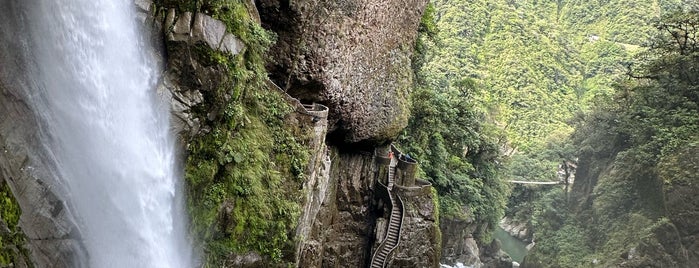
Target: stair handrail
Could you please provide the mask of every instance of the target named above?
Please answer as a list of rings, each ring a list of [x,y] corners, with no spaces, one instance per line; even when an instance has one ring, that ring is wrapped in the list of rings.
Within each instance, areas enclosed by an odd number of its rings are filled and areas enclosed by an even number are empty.
[[[399,222],[397,223],[399,224],[398,229],[398,234],[396,243],[389,251],[386,256],[386,258],[383,263],[382,267],[386,267],[386,261],[388,258],[394,251],[398,246],[400,243],[401,236],[402,232],[402,225],[404,221],[405,215],[405,210],[404,210],[402,198],[397,194],[395,194],[397,198],[399,204],[397,204],[398,208],[401,212],[401,218]],[[396,209],[395,206],[394,209]]]
[[[375,262],[377,256],[384,246],[385,248],[388,237],[391,219],[391,217],[389,217],[389,221],[387,225],[386,226],[386,232],[385,232],[381,242],[374,252],[372,256],[371,261],[368,267],[372,267],[374,262]],[[393,199],[391,191],[389,191],[387,186],[380,182],[377,182],[380,184],[385,187],[385,188],[388,193],[389,199],[391,200],[392,210],[393,208]]]
[[[393,210],[398,208],[401,215],[401,217],[398,222],[398,233],[395,244],[387,253],[384,259],[382,260],[381,267],[385,267],[386,262],[386,258],[395,250],[400,241],[401,230],[404,216],[403,204],[400,196],[396,195],[398,197],[398,201],[394,198],[394,194],[390,186],[394,185],[395,170],[391,171],[396,168],[397,162],[397,157],[395,156],[390,160],[389,169],[389,178],[388,182],[389,186],[384,185],[380,181],[376,181],[383,186],[385,186],[388,193],[391,205],[391,212],[388,223],[386,227],[387,230],[381,243],[376,249],[376,250],[372,256],[370,267],[374,264],[378,255],[387,245],[388,235],[389,237],[391,223],[392,223],[396,220],[393,216]]]

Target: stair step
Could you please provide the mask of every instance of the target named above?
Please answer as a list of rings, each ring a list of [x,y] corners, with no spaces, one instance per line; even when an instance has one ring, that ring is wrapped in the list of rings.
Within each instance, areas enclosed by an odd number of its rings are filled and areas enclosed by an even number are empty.
[[[388,173],[388,183],[390,203],[392,208],[389,219],[389,222],[386,234],[379,248],[375,254],[370,267],[373,268],[383,268],[387,257],[391,250],[393,248],[398,245],[400,230],[402,223],[402,219],[403,213],[402,209],[398,208],[400,203],[399,203],[395,194],[392,190],[395,184],[396,166],[389,166]]]

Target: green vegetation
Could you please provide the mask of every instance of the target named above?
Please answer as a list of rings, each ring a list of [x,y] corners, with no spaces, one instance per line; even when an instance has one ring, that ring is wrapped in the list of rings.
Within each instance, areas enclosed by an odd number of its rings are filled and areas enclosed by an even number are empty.
[[[697,162],[690,161],[699,148],[698,85],[699,54],[696,37],[699,20],[691,2],[678,0],[552,1],[475,1],[433,0],[422,17],[413,65],[416,80],[411,96],[413,117],[398,140],[403,150],[421,161],[421,175],[432,182],[439,196],[439,212],[442,217],[463,218],[474,217],[480,227],[474,235],[482,242],[489,242],[491,231],[504,214],[530,223],[537,235],[537,247],[527,262],[542,266],[569,267],[588,266],[595,261],[604,266],[615,266],[632,247],[647,252],[660,249],[678,224],[667,195],[697,184]],[[221,266],[229,252],[257,251],[277,264],[290,263],[291,235],[299,214],[300,190],[308,155],[304,130],[284,123],[292,111],[278,94],[265,88],[264,53],[275,37],[255,24],[248,14],[247,1],[237,0],[161,1],[156,5],[206,13],[225,22],[229,30],[241,38],[248,47],[241,55],[232,56],[195,45],[197,60],[229,75],[215,90],[204,92],[205,104],[195,108],[200,118],[206,118],[212,110],[216,116],[205,123],[213,128],[190,142],[186,173],[192,229],[205,248],[208,266]],[[571,193],[559,187],[507,186],[506,180],[556,181],[559,164],[578,160],[578,179]],[[672,263],[672,257],[662,256],[659,263]],[[661,17],[664,23],[652,24]]]
[[[206,45],[196,45],[193,49],[198,60],[207,67],[215,68],[227,75],[216,90],[204,92],[204,103],[195,108],[195,113],[212,128],[208,133],[194,137],[190,142],[185,171],[189,215],[194,236],[203,244],[205,252],[204,262],[207,267],[222,267],[230,253],[258,252],[277,265],[293,262],[293,232],[300,213],[301,190],[309,156],[308,148],[304,144],[309,137],[304,129],[285,121],[294,110],[277,91],[266,86],[267,76],[264,66],[264,53],[274,41],[275,35],[264,30],[249,16],[247,1],[237,0],[223,1],[166,1],[156,4],[161,7],[177,7],[181,11],[185,10],[203,12],[225,22],[229,31],[241,39],[246,46],[244,52],[235,56],[211,50]],[[219,113],[213,120],[207,119],[207,113]]]
[[[698,134],[697,79],[696,11],[696,3],[678,0],[634,1],[627,0],[605,1],[468,1],[434,0],[422,20],[413,64],[417,79],[412,95],[413,116],[406,131],[399,139],[406,151],[420,160],[423,174],[433,182],[440,196],[440,210],[444,217],[465,217],[465,205],[481,223],[494,224],[502,214],[503,201],[509,190],[501,178],[537,181],[556,181],[560,163],[579,163],[579,179],[572,193],[558,187],[515,186],[509,198],[510,205],[505,213],[519,221],[529,221],[537,235],[537,248],[532,260],[557,267],[589,266],[593,259],[613,261],[640,241],[648,248],[659,243],[655,233],[672,227],[674,223],[665,206],[666,192],[691,184],[697,175],[689,173],[695,165],[676,155],[691,155]],[[476,235],[487,239],[486,231]]]
[[[18,262],[16,258],[20,257],[26,260],[28,259],[28,253],[24,246],[26,244],[24,235],[19,226],[19,218],[21,214],[20,208],[13,196],[8,184],[4,180],[0,180],[0,267],[10,267]]]
[[[456,79],[432,72],[427,68],[440,58],[432,54],[440,43],[450,41],[442,35],[439,23],[435,24],[433,17],[438,10],[429,5],[420,25],[420,36],[416,46],[416,55],[413,62],[417,79],[411,98],[413,106],[412,115],[408,126],[398,140],[406,152],[420,160],[422,176],[430,180],[439,194],[440,216],[445,217],[465,218],[474,216],[483,224],[476,235],[483,241],[489,242],[491,232],[503,213],[508,192],[507,188],[500,178],[498,161],[501,157],[495,135],[496,129],[487,123],[480,123],[485,120],[485,113],[471,108],[475,102],[474,97],[479,89],[474,80],[465,77]],[[473,215],[467,215],[469,210]]]
[[[590,265],[592,259],[602,260],[601,265],[614,266],[623,260],[618,258],[633,248],[639,249],[640,258],[633,265],[682,265],[686,257],[666,255],[677,253],[667,247],[667,242],[677,240],[676,225],[686,221],[696,221],[681,215],[694,208],[690,205],[667,203],[677,197],[668,197],[667,193],[696,195],[691,183],[699,181],[696,164],[678,159],[695,159],[696,145],[699,140],[699,82],[694,71],[699,65],[699,44],[696,38],[699,21],[699,9],[687,9],[664,15],[647,49],[638,55],[628,74],[633,78],[618,82],[611,98],[601,99],[577,119],[573,142],[579,148],[581,180],[596,181],[593,187],[570,201],[584,202],[580,204],[570,204],[574,211],[560,210],[556,217],[570,219],[547,230],[540,236],[537,252],[533,258],[543,267],[546,263],[570,267]],[[571,228],[582,235],[573,241],[561,238],[571,233]],[[565,247],[576,247],[580,252],[566,251]],[[550,224],[554,217],[548,217],[544,222]]]

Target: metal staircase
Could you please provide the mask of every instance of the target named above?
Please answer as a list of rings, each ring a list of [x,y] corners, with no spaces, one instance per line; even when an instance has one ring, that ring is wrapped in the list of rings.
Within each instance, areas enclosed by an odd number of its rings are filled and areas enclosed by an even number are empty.
[[[385,268],[387,258],[392,251],[397,247],[400,237],[400,231],[403,219],[403,203],[399,196],[393,193],[392,189],[394,185],[395,173],[397,162],[393,156],[389,165],[388,180],[388,186],[387,188],[392,209],[386,234],[384,239],[375,252],[372,258],[371,268]]]

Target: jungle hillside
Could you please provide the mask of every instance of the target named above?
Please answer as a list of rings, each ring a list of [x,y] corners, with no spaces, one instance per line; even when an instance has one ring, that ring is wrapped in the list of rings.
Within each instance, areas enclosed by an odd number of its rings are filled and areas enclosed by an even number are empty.
[[[536,243],[524,263],[525,267],[644,267],[648,266],[685,267],[698,260],[696,238],[699,232],[697,202],[692,196],[699,192],[696,183],[699,179],[699,43],[699,4],[693,1],[672,0],[652,1],[613,0],[609,1],[469,1],[435,0],[429,4],[422,21],[413,64],[416,77],[412,98],[412,119],[400,138],[409,153],[421,160],[422,174],[432,182],[440,196],[440,211],[443,218],[475,218],[479,226],[474,236],[486,244],[492,239],[490,235],[503,215],[525,224],[534,235]],[[514,185],[510,181],[560,181],[562,186],[549,187]]]

